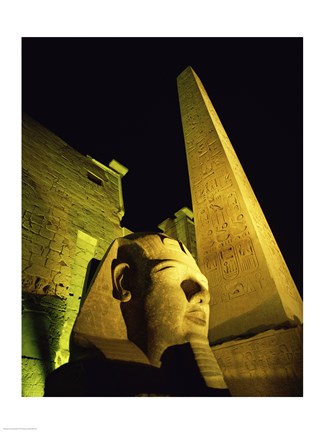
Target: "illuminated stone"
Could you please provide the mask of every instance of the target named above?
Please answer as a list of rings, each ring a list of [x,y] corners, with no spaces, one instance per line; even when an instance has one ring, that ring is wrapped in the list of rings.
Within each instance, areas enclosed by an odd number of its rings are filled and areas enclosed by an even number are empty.
[[[193,219],[193,213],[188,207],[184,207],[175,213],[175,218],[168,218],[161,222],[157,227],[164,232],[168,236],[179,240],[186,245],[195,260],[196,258],[196,248],[195,229]]]
[[[302,322],[302,301],[283,258],[260,207],[232,146],[200,80],[190,66],[178,76],[178,87],[182,122],[185,141],[195,224],[198,260],[199,266],[209,282],[211,297],[211,311],[209,337],[212,343],[246,334],[254,334],[269,328],[287,325],[296,326]]]
[[[208,283],[188,250],[182,243],[163,234],[134,234],[115,240],[105,256],[83,303],[72,331],[71,360],[76,361],[79,356],[85,356],[87,350],[99,350],[107,358],[149,364],[159,368],[162,357],[168,348],[189,343],[202,376],[208,388],[226,389],[227,387],[217,362],[211,351],[207,337],[209,316],[209,298]]]
[[[47,360],[51,360],[49,355],[48,342],[50,320],[48,315],[42,311],[33,311],[25,310],[22,316],[22,356],[36,359]]]
[[[303,353],[302,330],[300,326],[295,328],[276,330],[269,330],[251,338],[226,342],[212,349],[231,392],[232,396],[303,396]]]
[[[22,340],[24,359],[22,378],[23,396],[37,395],[33,384],[44,385],[46,370],[41,374],[36,371],[47,362],[56,367],[68,361],[70,332],[78,311],[88,263],[92,258],[101,259],[108,247],[115,238],[124,235],[125,229],[120,226],[120,217],[123,213],[123,203],[121,179],[128,169],[113,159],[109,167],[79,153],[54,134],[23,113],[22,135],[22,285],[24,300],[30,302],[28,310],[24,312],[22,323],[23,327]],[[47,334],[45,334],[45,320],[41,321],[37,303],[31,302],[35,297],[39,303],[44,301],[43,312],[47,314],[50,320]],[[59,309],[53,313],[51,300],[55,305]],[[47,343],[49,352],[43,351]],[[35,374],[28,373],[35,369]]]

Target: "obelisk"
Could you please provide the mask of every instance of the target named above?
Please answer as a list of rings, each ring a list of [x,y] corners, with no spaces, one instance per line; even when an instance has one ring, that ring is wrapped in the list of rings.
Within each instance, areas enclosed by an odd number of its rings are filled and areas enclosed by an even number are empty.
[[[196,234],[198,261],[199,266],[208,279],[211,293],[211,312],[209,338],[211,343],[232,339],[239,336],[249,336],[268,329],[293,327],[302,323],[302,301],[282,255],[236,154],[213,106],[200,80],[192,68],[188,67],[177,78],[181,114],[187,157]]]

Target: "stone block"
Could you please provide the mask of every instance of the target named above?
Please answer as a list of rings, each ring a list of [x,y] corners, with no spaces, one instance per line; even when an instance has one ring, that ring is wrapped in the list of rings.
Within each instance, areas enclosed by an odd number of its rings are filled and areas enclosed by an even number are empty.
[[[71,289],[82,289],[84,284],[85,279],[85,275],[86,273],[82,267],[83,274],[75,274],[74,271],[71,277]]]
[[[54,241],[60,244],[63,244],[63,242],[68,242],[64,236],[58,233],[55,233],[54,237]]]
[[[30,261],[32,265],[36,264],[40,266],[45,266],[46,258],[45,260],[44,256],[38,253],[31,253],[30,257]]]
[[[66,256],[62,256],[60,262],[63,268],[65,266],[71,268],[72,264],[73,266],[73,261],[74,261],[72,257]]]
[[[29,268],[31,264],[29,255],[25,256],[27,257],[23,256],[22,257],[21,263],[22,273],[23,273]]]
[[[50,247],[46,256],[47,259],[50,259],[57,262],[58,263],[62,260],[60,253],[56,251],[51,249],[52,243],[54,242],[51,242]]]
[[[54,286],[50,278],[46,279],[38,275],[33,274],[29,274],[31,266],[23,273],[22,284],[22,291],[40,295],[46,295],[50,296],[55,294]]]
[[[28,274],[36,277],[36,276],[47,279],[48,277],[49,270],[44,268],[45,262],[45,260],[40,259],[36,259],[39,257],[37,256],[33,256],[34,260],[33,262],[30,257],[30,265],[23,271],[28,272]]]
[[[22,205],[22,209],[28,211],[31,215],[34,211],[35,209],[35,204],[26,199],[25,200],[23,195]]]
[[[34,290],[35,289],[35,285],[36,277],[28,274],[29,273],[25,272],[23,273],[22,282],[22,290],[26,292],[26,291],[29,292]]]
[[[41,228],[40,233],[39,231],[40,236],[41,236],[47,239],[52,240],[53,240],[54,236],[54,233],[45,228]]]
[[[81,266],[77,264],[73,264],[72,268],[73,280],[76,280],[77,275],[78,276],[82,278],[84,278],[86,273],[87,265],[86,267],[82,265],[83,266]]]
[[[70,267],[66,266],[62,266],[61,264],[60,269],[60,271],[62,275],[64,275],[68,277],[71,277],[71,271]]]
[[[80,302],[81,300],[78,295],[72,295],[74,296],[69,296],[67,299],[67,314],[69,314],[70,318],[73,317],[73,322],[76,317],[76,314],[79,310],[80,306]],[[73,323],[71,325],[71,329],[72,327],[72,326]]]
[[[44,393],[45,378],[54,368],[54,362],[27,358],[22,358],[22,397],[43,397]]]
[[[56,261],[49,258],[47,258],[45,264],[45,266],[51,270],[59,272],[61,268],[61,265]]]
[[[78,268],[78,266],[83,268],[86,269],[91,258],[92,258],[92,254],[86,253],[81,256],[80,255],[82,254],[78,254],[75,258],[73,268],[79,269]],[[78,270],[77,271],[78,273]]]
[[[64,286],[68,286],[70,282],[70,278],[66,275],[65,275],[60,272],[58,273],[57,273],[53,279],[53,282],[58,285],[61,284]]]
[[[50,243],[50,249],[58,253],[61,253],[63,249],[63,247],[62,243],[58,242],[54,240],[53,239]]]
[[[30,230],[23,227],[22,230],[22,241],[29,240],[30,242],[34,242],[34,238],[35,238],[34,234],[30,232]]]
[[[56,202],[54,207],[53,205],[52,212],[53,216],[58,218],[61,221],[59,222],[66,220],[68,216],[63,206],[58,206],[58,205]]]
[[[48,315],[44,312],[39,311],[25,310],[22,317],[22,356],[37,359],[50,360],[49,339],[49,325],[50,323]]]
[[[48,231],[53,231],[51,232],[57,233],[59,230],[59,225],[51,222],[52,221],[48,221],[45,226]]]
[[[29,220],[29,228],[32,233],[39,234],[42,227],[40,225],[33,223],[32,224]],[[24,228],[25,227],[23,223]]]
[[[29,250],[31,251],[33,255],[42,255],[44,250],[43,246],[42,246],[38,244],[33,243],[29,246],[31,246]]]
[[[73,253],[74,246],[63,245],[61,254],[62,254],[63,259],[65,259],[67,257],[71,257]]]
[[[77,240],[78,245],[80,248],[89,249],[89,246],[92,250],[96,245],[97,243],[97,239],[81,231],[79,231],[78,234],[78,242]],[[90,216],[92,216],[91,219],[93,218],[93,214]]]
[[[55,285],[55,295],[59,297],[60,298],[66,298],[68,294],[68,291],[65,286]]]
[[[33,213],[31,216],[31,221],[36,224],[42,226],[46,225],[45,224],[45,220],[46,221],[44,216]]]
[[[33,238],[33,242],[44,247],[45,248],[49,246],[50,244],[50,240],[47,238],[43,237],[40,235],[34,235]]]
[[[270,330],[253,337],[224,343],[211,348],[224,375],[225,380],[233,396],[303,396],[303,359],[302,326],[296,328],[276,330]]]

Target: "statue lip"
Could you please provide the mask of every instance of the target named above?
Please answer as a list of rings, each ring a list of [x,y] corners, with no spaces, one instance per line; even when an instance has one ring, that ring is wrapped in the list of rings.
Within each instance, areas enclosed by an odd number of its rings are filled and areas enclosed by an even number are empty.
[[[186,314],[186,318],[199,325],[206,325],[206,313],[200,308],[196,308],[189,310]]]

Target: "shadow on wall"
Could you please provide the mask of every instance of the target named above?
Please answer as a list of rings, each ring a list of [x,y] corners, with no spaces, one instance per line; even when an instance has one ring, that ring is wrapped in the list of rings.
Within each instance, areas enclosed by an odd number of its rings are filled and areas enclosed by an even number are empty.
[[[23,197],[22,256],[22,343],[22,396],[43,396],[45,377],[55,368],[55,358],[59,343],[59,338],[63,327],[66,304],[66,300],[54,295],[54,285],[51,276],[51,269],[45,267],[47,255],[50,251],[49,247],[50,239],[40,234],[50,222],[50,207],[44,200],[36,179],[25,169],[22,177]]]
[[[87,296],[89,289],[90,289],[92,280],[97,272],[101,261],[95,258],[92,258],[89,262],[87,268],[86,274],[82,291],[81,298],[80,307],[82,306]]]
[[[63,324],[64,308],[62,311],[62,300],[57,298],[23,293],[22,335],[22,361],[23,365],[22,382],[22,396],[42,396],[45,379],[48,374],[55,368],[55,356],[58,345],[58,337],[61,332]]]

